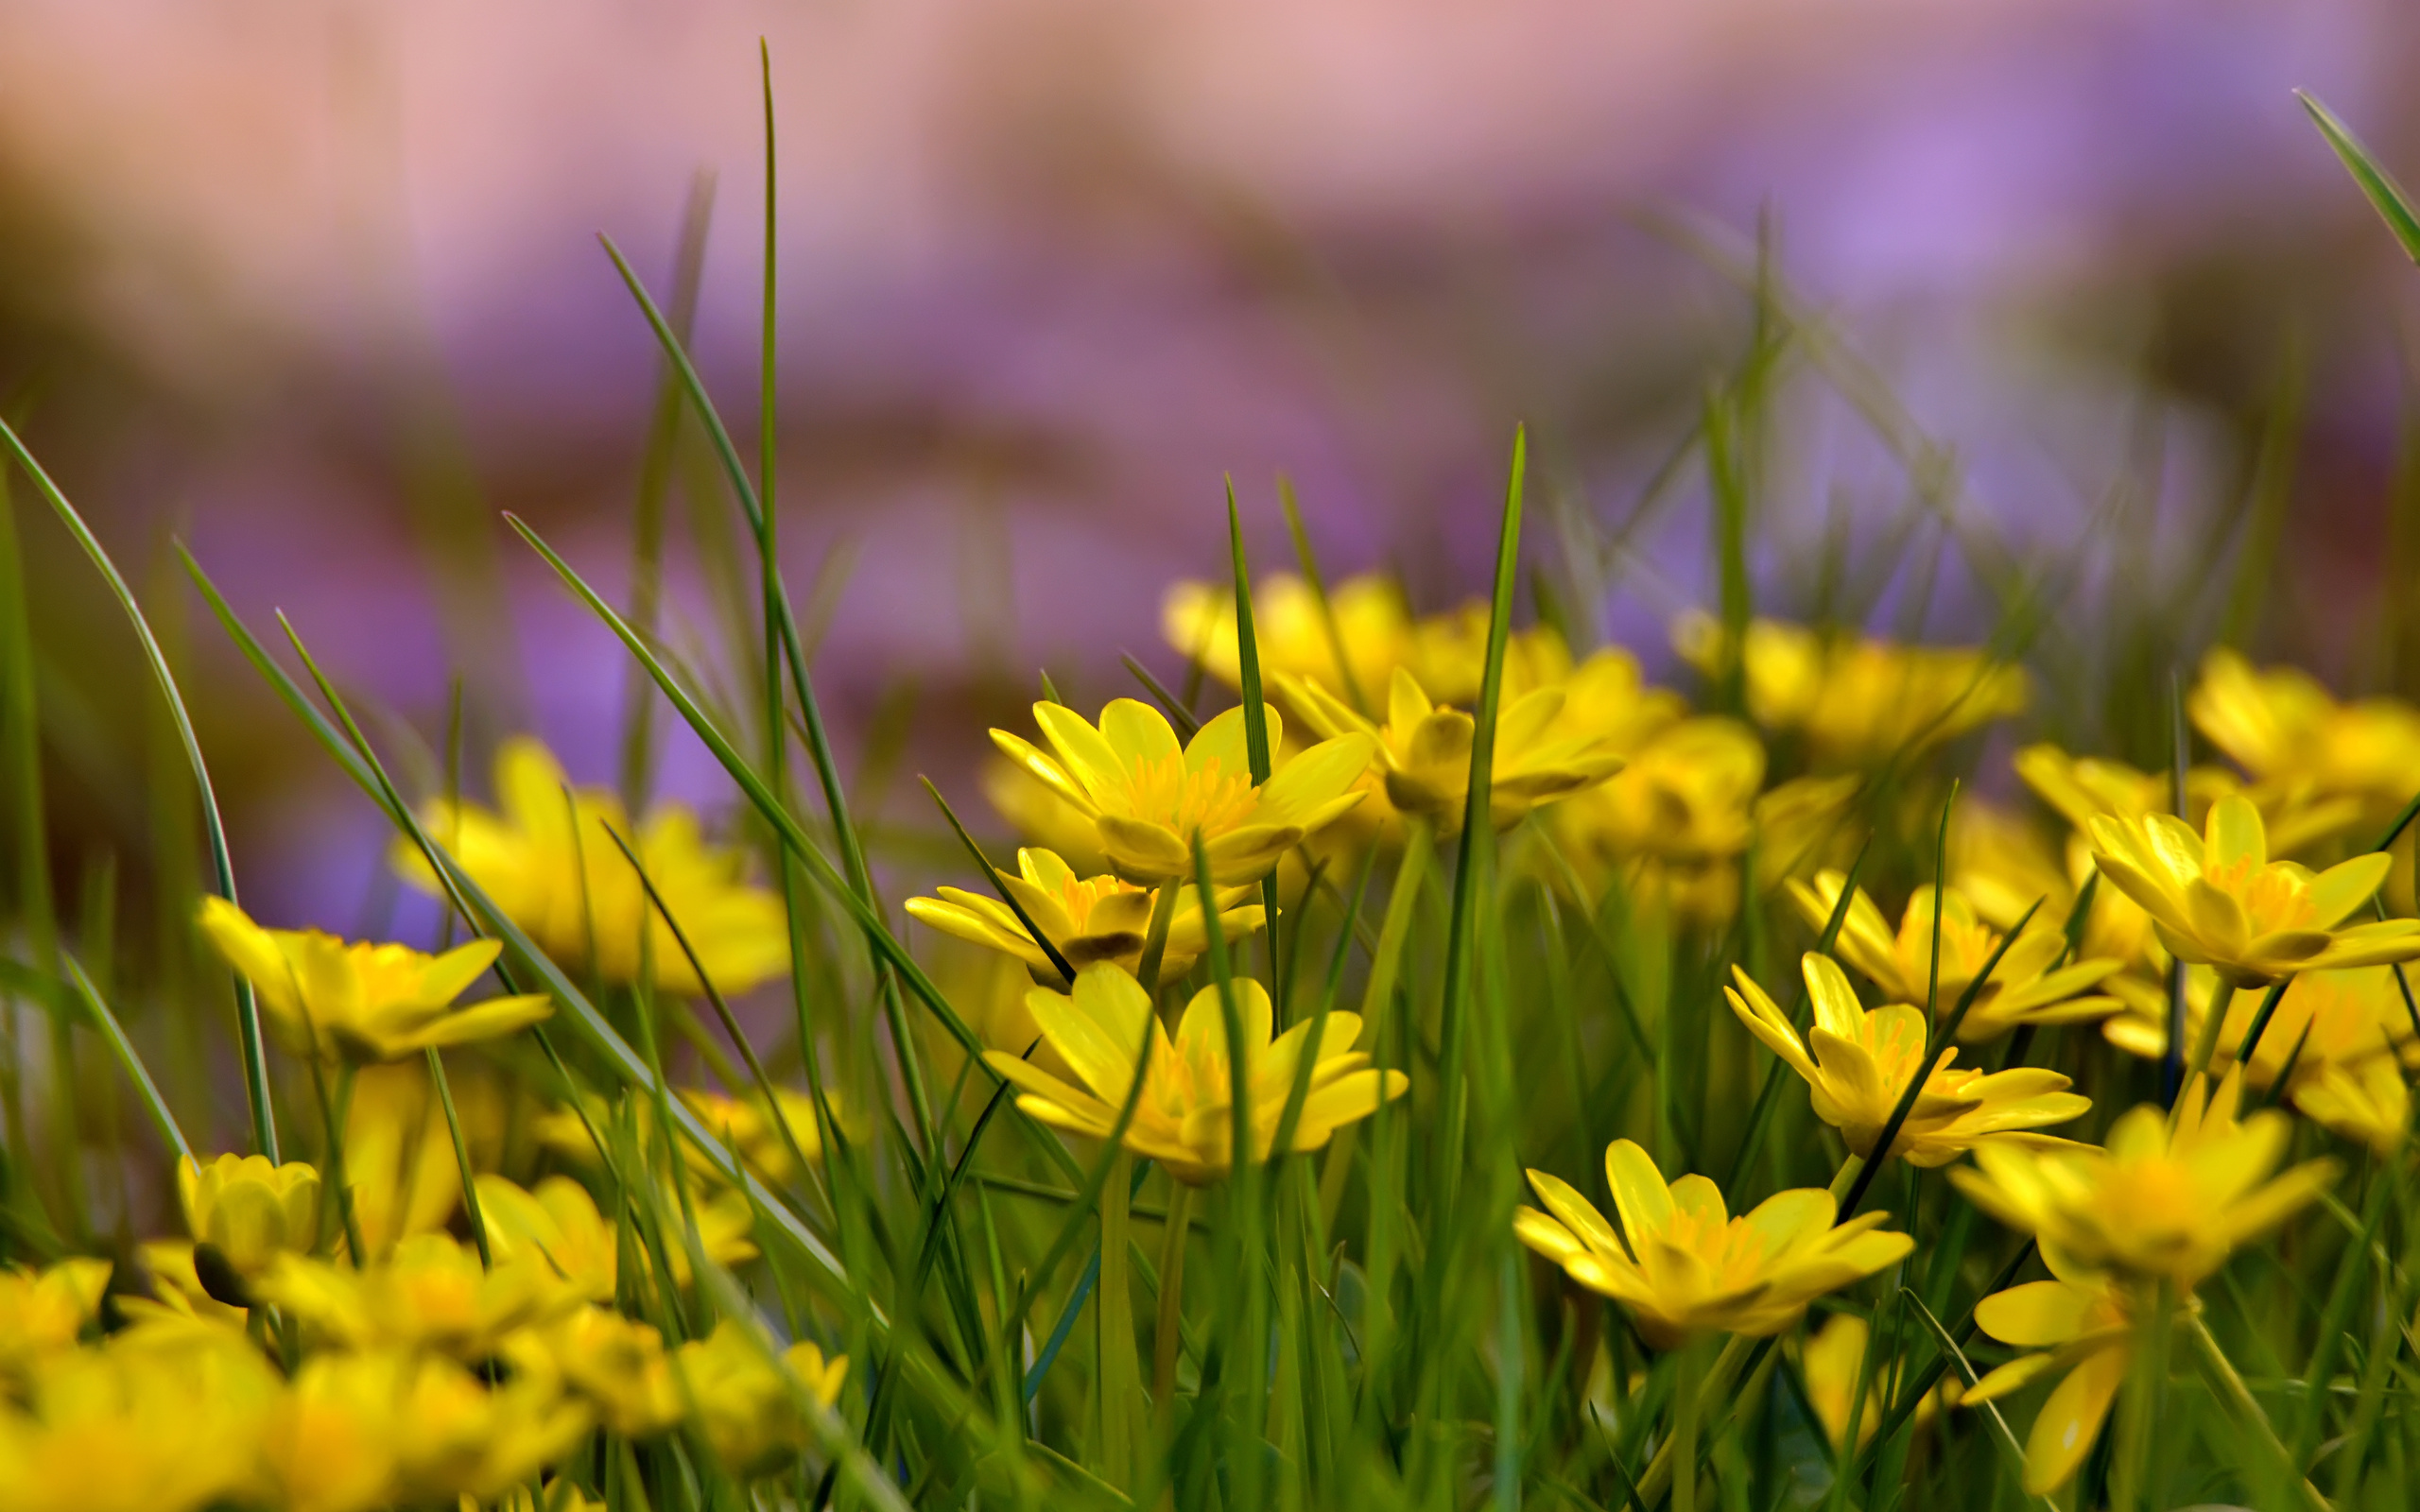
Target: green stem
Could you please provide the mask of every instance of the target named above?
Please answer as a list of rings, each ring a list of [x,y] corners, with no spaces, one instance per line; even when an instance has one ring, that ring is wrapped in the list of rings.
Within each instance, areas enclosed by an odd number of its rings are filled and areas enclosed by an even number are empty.
[[[1162,881],[1156,889],[1143,953],[1138,964],[1137,978],[1147,993],[1156,1001],[1167,940],[1179,889],[1178,879],[1170,878]]]
[[[2187,1065],[2187,1074],[2208,1074],[2222,1026],[2237,988],[2234,983],[2221,976],[2213,992]]]
[[[1710,1403],[1719,1403],[1743,1366],[1754,1346],[1745,1336],[1730,1336],[1710,1367],[1703,1370],[1701,1386],[1687,1394],[1693,1404],[1688,1410],[1702,1421]],[[1651,1508],[1661,1502],[1668,1488],[1674,1490],[1677,1505],[1678,1492],[1675,1475],[1677,1427],[1674,1435],[1668,1436],[1637,1483],[1639,1504]],[[1689,1368],[1689,1354],[1685,1351],[1680,1360],[1684,1372]],[[1694,1448],[1689,1468],[1694,1480]]]
[[[1100,1465],[1104,1480],[1123,1490],[1133,1485],[1135,1435],[1133,1430],[1137,1362],[1130,1292],[1130,1194],[1132,1157],[1121,1148],[1113,1163],[1099,1201],[1101,1263],[1096,1298],[1098,1356],[1097,1383],[1101,1437]]]
[[[1829,1186],[1828,1193],[1837,1204],[1842,1196],[1856,1183],[1865,1165],[1865,1159],[1852,1152],[1847,1156]]]
[[[1674,1400],[1675,1424],[1670,1440],[1675,1463],[1672,1486],[1672,1512],[1697,1512],[1697,1447],[1701,1406],[1700,1398],[1703,1361],[1703,1344],[1693,1340],[1684,1346],[1679,1361]]]
[[[1155,1326],[1152,1397],[1163,1431],[1173,1424],[1173,1402],[1177,1366],[1181,1348],[1183,1280],[1194,1188],[1179,1180],[1173,1185],[1164,1223],[1163,1244],[1158,1267],[1158,1303]]]
[[[2198,1314],[2187,1313],[2183,1318],[2186,1333],[2195,1346],[2211,1384],[2285,1472],[2297,1482],[2303,1502],[2315,1512],[2326,1512],[2329,1504],[2311,1483],[2296,1474],[2296,1469],[2266,1413]]]

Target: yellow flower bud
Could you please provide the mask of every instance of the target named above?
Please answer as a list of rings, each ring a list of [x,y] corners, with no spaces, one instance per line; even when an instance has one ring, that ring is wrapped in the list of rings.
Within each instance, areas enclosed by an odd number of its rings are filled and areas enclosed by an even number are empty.
[[[320,1175],[307,1162],[274,1164],[262,1156],[221,1155],[204,1167],[187,1160],[179,1169],[180,1194],[189,1230],[197,1243],[213,1245],[237,1272],[250,1277],[267,1267],[281,1252],[307,1253],[316,1244]]]

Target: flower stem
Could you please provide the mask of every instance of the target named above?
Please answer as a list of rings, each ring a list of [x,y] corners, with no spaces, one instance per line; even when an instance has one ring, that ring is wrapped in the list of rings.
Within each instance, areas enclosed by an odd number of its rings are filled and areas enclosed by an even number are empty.
[[[1671,1503],[1673,1512],[1697,1512],[1697,1441],[1701,1408],[1700,1398],[1704,1345],[1694,1339],[1684,1346],[1679,1358],[1674,1400],[1675,1424],[1670,1441],[1674,1464]]]
[[[2329,1503],[2308,1479],[2298,1476],[2292,1461],[2267,1415],[2199,1315],[2188,1313],[2183,1317],[2186,1332],[2196,1348],[2211,1384],[2242,1422],[2297,1485],[2303,1502],[2315,1512],[2325,1512]]]
[[[1175,1379],[1181,1345],[1183,1278],[1194,1190],[1189,1184],[1175,1181],[1166,1211],[1159,1272],[1158,1306],[1155,1326],[1152,1397],[1163,1428],[1172,1425]]]
[[[1685,1399],[1676,1394],[1676,1415],[1683,1411],[1677,1404],[1686,1399],[1689,1404],[1685,1415],[1693,1422],[1703,1419],[1709,1402],[1719,1401],[1739,1371],[1754,1345],[1745,1336],[1732,1335],[1710,1366],[1703,1372],[1703,1386],[1689,1391]],[[1645,1506],[1654,1506],[1663,1499],[1668,1487],[1674,1487],[1677,1508],[1677,1483],[1675,1479],[1678,1428],[1665,1439],[1638,1482],[1639,1500]],[[1690,1367],[1692,1345],[1685,1347],[1680,1363],[1685,1378]],[[1689,1465],[1693,1494],[1695,1460],[1693,1444]]]
[[[1174,913],[1179,882],[1172,878],[1162,881],[1156,889],[1144,949],[1137,967],[1137,978],[1147,993],[1156,1001],[1167,939]]]
[[[1101,1270],[1096,1297],[1098,1356],[1097,1378],[1102,1450],[1099,1461],[1104,1480],[1123,1490],[1132,1486],[1135,1470],[1133,1416],[1138,1391],[1133,1317],[1130,1298],[1130,1191],[1133,1156],[1121,1149],[1114,1160],[1099,1200]]]
[[[2214,989],[2185,1070],[2187,1075],[2208,1074],[2222,1026],[2237,988],[2232,982],[2221,976]]]
[[[1857,1180],[1866,1163],[1864,1158],[1852,1152],[1846,1158],[1830,1184],[1828,1191],[1836,1205]]]

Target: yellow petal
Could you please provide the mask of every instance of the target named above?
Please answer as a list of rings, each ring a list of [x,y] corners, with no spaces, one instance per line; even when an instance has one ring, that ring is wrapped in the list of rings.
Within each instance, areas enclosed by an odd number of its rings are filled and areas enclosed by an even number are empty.
[[[2024,1485],[2029,1495],[2048,1495],[2070,1479],[2092,1445],[2129,1370],[2131,1354],[2123,1348],[2112,1348],[2086,1357],[2049,1395],[2027,1439]]]

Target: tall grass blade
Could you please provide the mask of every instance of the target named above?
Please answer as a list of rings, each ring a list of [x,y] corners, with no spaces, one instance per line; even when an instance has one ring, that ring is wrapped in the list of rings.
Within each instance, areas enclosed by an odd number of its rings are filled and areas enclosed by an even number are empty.
[[[2310,94],[2297,89],[2294,94],[2406,253],[2416,263],[2420,263],[2420,212],[2410,194],[2394,180],[2342,122]]]

